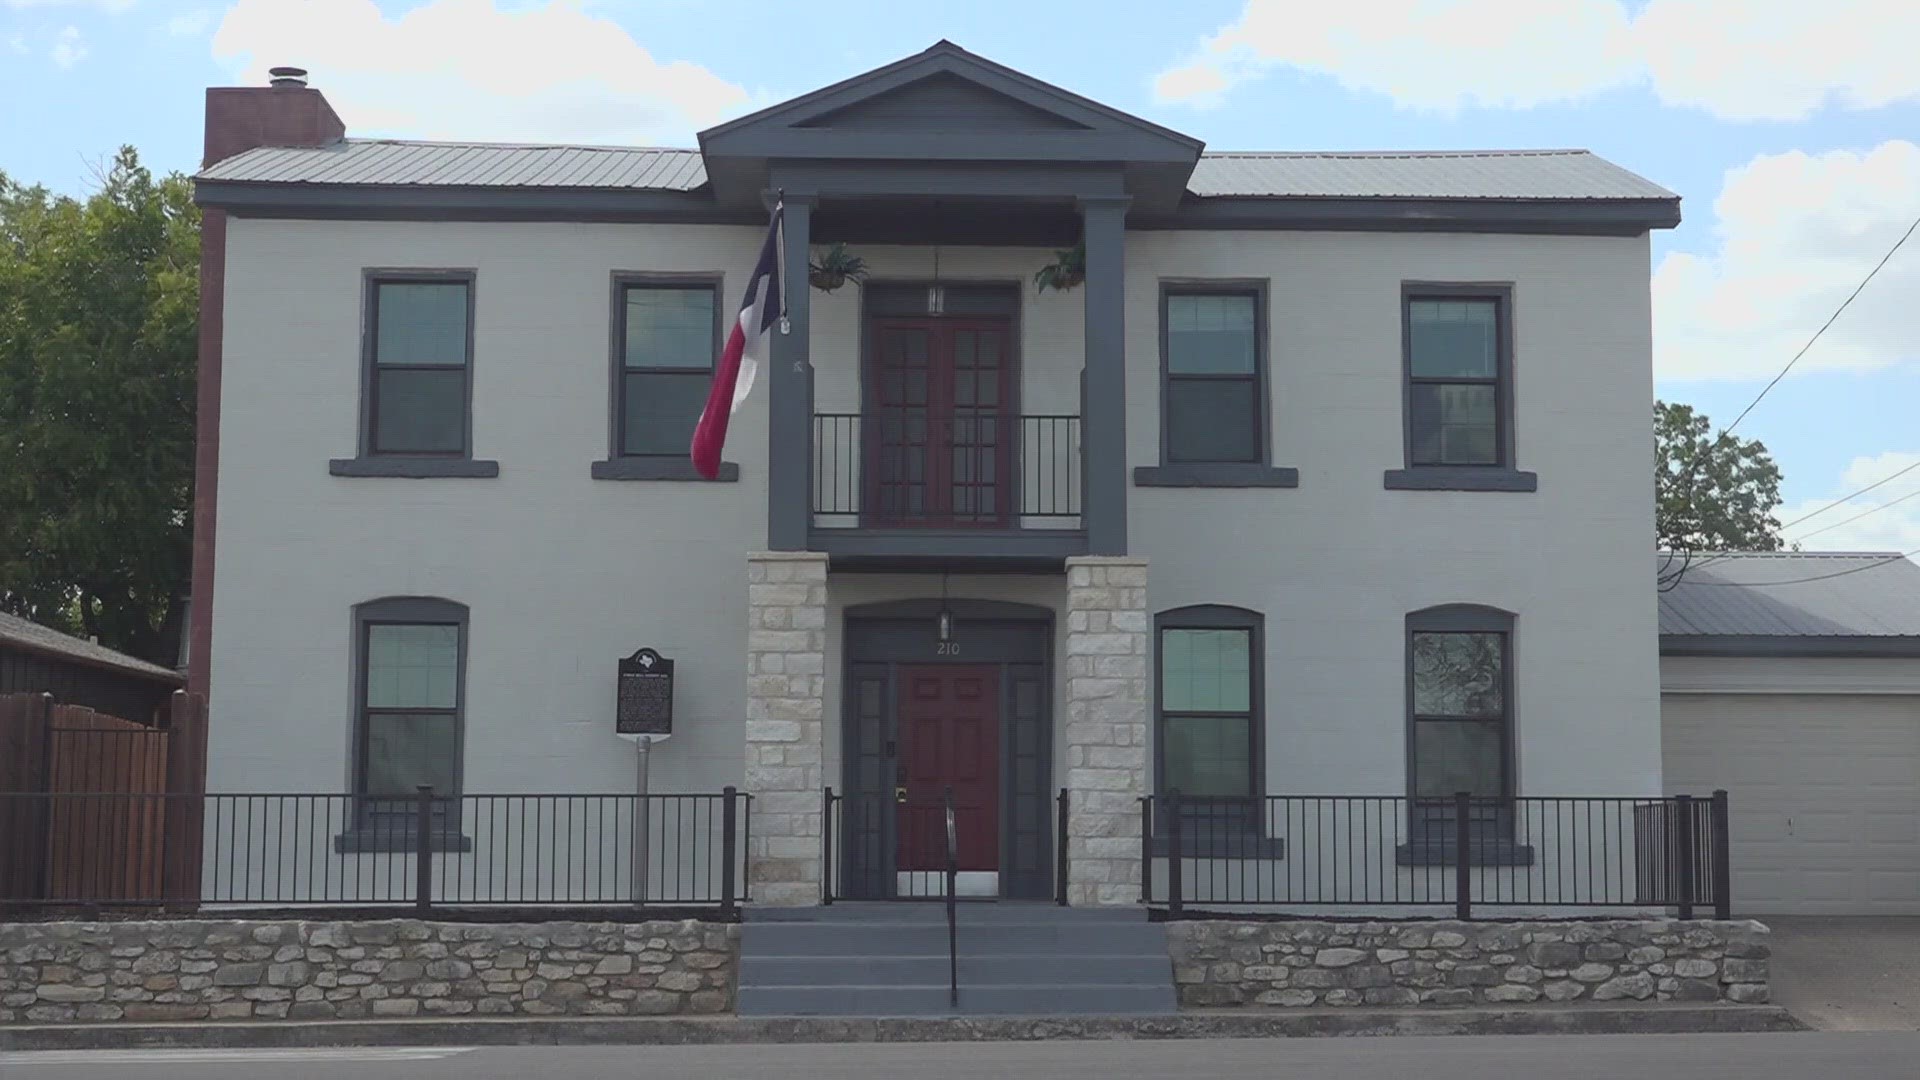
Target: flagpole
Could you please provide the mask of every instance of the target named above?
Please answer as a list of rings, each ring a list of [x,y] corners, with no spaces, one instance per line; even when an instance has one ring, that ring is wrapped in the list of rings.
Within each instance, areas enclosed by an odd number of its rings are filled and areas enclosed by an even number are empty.
[[[788,283],[786,279],[787,267],[784,226],[784,189],[776,189],[776,204],[774,212],[778,263],[775,273],[775,279],[779,284],[780,307],[778,327],[782,335],[788,335],[792,331],[788,316],[787,297]]]

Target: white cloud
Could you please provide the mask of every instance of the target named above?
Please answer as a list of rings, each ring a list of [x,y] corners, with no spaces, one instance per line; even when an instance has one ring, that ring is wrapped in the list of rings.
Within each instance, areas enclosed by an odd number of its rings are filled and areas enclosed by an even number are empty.
[[[1920,548],[1920,467],[1874,490],[1782,532],[1789,546],[1799,542],[1807,550],[1848,551],[1911,551]],[[1780,507],[1775,516],[1789,523],[1824,506],[1848,492],[1860,490],[1920,461],[1920,451],[1896,451],[1852,460],[1827,495]]]
[[[1158,76],[1154,89],[1161,100],[1211,103],[1229,87],[1280,66],[1331,76],[1353,89],[1386,94],[1402,106],[1437,109],[1476,105],[1523,107],[1577,99],[1617,87],[1647,83],[1666,104],[1699,107],[1725,119],[1797,119],[1830,102],[1858,109],[1920,98],[1920,66],[1911,62],[1911,43],[1920,37],[1920,3],[1877,0],[1650,0],[1634,15],[1623,0],[1357,0],[1327,6],[1287,0],[1248,0],[1238,19],[1205,38],[1191,58]]]
[[[240,0],[226,14],[212,41],[215,56],[233,63],[243,82],[264,83],[268,66],[288,64],[306,67],[353,133],[436,138],[625,143],[688,141],[692,133],[748,106],[749,92],[690,62],[657,60],[619,25],[560,0],[502,11],[489,0],[434,0],[394,17],[384,16],[371,0]]]
[[[49,55],[53,63],[61,69],[71,69],[88,55],[88,49],[81,32],[77,27],[69,25],[65,27],[56,35],[53,46]]]
[[[4,45],[9,51],[18,54],[25,54],[29,48],[24,34],[16,32],[10,32],[0,36],[0,45]]]
[[[1799,350],[1920,214],[1920,145],[1892,140],[1871,150],[1765,155],[1729,172],[1715,205],[1714,249],[1704,253],[1672,252],[1662,260],[1652,280],[1656,373],[1663,379],[1770,378]],[[1920,357],[1920,237],[1915,236],[1793,369],[1800,373],[1824,370],[1869,371]]]

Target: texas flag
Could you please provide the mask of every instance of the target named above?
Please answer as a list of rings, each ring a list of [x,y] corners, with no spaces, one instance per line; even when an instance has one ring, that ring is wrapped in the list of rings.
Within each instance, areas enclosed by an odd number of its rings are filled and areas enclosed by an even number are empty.
[[[783,204],[777,202],[756,268],[749,279],[738,315],[719,359],[709,395],[693,435],[690,453],[695,470],[709,481],[717,477],[730,416],[741,407],[751,390],[759,364],[768,357],[770,330],[782,321],[785,311],[782,283],[782,264],[784,252]]]

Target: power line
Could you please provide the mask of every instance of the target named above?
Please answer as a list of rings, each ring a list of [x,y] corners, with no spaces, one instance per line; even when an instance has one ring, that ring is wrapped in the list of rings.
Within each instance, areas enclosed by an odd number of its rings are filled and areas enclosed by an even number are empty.
[[[1780,581],[1759,582],[1705,581],[1697,582],[1698,586],[1706,587],[1710,586],[1752,588],[1761,588],[1815,582],[1873,569],[1920,555],[1920,547],[1913,550],[1892,556],[1872,563],[1828,574]]]
[[[1815,530],[1795,539],[1795,543],[1831,530],[1838,528],[1885,509],[1916,497],[1920,497],[1920,489],[1890,501],[1870,508],[1860,513],[1836,523]]]
[[[1920,467],[1920,459],[1874,483],[1827,504],[1811,512],[1784,524],[1780,528],[1784,531],[1880,487]]]
[[[1773,378],[1735,419],[1722,430],[1723,435],[1730,433],[1768,394],[1792,369],[1861,293],[1880,271],[1920,227],[1920,217],[1916,217],[1914,221],[1896,242],[1827,320],[1823,323],[1777,375]]]

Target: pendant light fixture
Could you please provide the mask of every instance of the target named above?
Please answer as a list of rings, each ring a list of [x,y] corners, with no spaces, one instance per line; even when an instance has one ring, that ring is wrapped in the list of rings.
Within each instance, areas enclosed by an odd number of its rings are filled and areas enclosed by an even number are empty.
[[[943,644],[948,643],[952,640],[953,618],[948,602],[948,572],[942,571],[942,589],[941,606],[937,616],[937,640]]]

